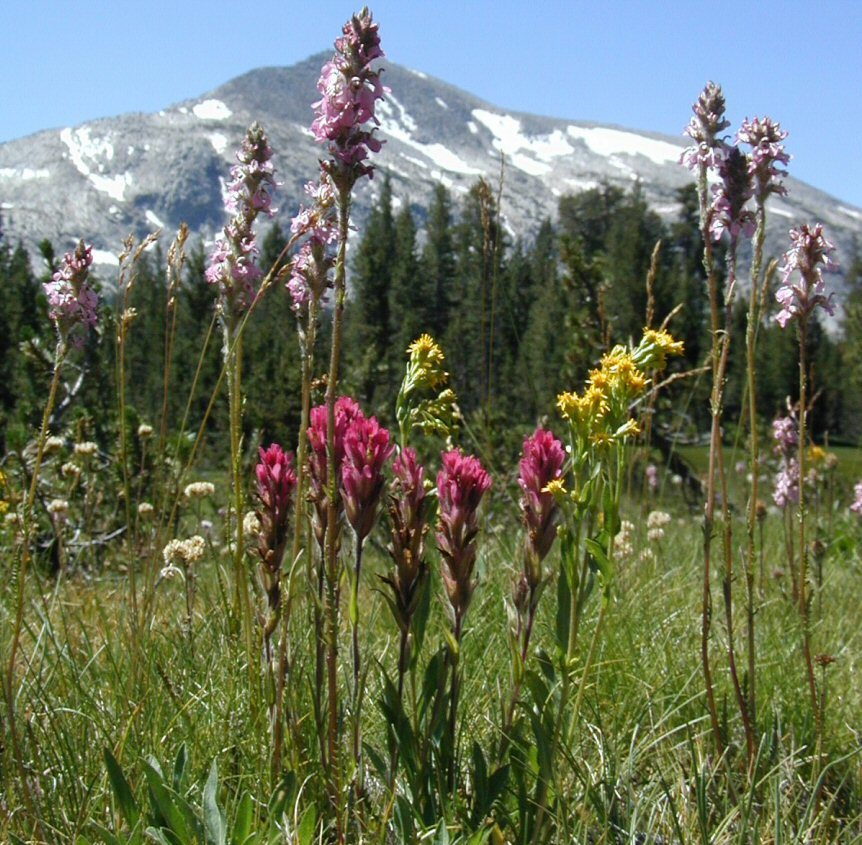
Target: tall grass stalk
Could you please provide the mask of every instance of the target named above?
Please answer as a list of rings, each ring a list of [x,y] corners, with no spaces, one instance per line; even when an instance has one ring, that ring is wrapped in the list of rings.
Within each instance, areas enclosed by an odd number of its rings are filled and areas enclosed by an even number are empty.
[[[12,749],[18,771],[19,794],[33,822],[35,830],[44,838],[40,811],[28,784],[28,774],[23,755],[16,711],[16,668],[24,620],[27,580],[31,559],[30,545],[33,528],[33,512],[52,412],[56,403],[62,368],[68,354],[69,342],[61,332],[55,350],[53,372],[36,446],[36,454],[29,487],[22,514],[22,528],[23,534],[20,550],[13,564],[13,582],[15,586],[15,614],[4,682],[4,689]]]
[[[811,649],[810,601],[808,593],[808,548],[806,538],[807,503],[805,489],[806,478],[807,428],[806,422],[808,397],[807,360],[808,329],[807,316],[803,316],[798,321],[799,359],[799,436],[798,440],[799,488],[798,518],[799,524],[799,591],[798,606],[802,629],[803,653],[806,669],[806,676],[812,712],[814,716],[818,749],[822,744],[822,712],[819,704],[817,685]]]

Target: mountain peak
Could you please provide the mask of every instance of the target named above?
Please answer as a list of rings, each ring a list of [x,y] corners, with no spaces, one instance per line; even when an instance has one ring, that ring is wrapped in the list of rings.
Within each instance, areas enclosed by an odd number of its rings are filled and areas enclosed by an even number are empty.
[[[151,114],[126,114],[0,144],[0,206],[7,238],[23,241],[34,253],[39,240],[49,237],[59,252],[75,244],[82,236],[93,243],[101,260],[110,261],[129,232],[141,237],[155,228],[175,229],[184,221],[201,237],[208,240],[224,225],[223,188],[247,126],[256,119],[265,126],[273,148],[281,187],[279,222],[286,228],[302,199],[302,186],[315,176],[322,151],[309,130],[321,66],[330,56],[324,51],[289,67],[264,67],[247,72],[206,93]],[[545,217],[554,216],[559,196],[606,184],[628,187],[638,182],[648,203],[665,217],[677,214],[677,189],[691,182],[691,175],[678,164],[685,139],[615,126],[507,111],[416,70],[386,62],[383,79],[390,91],[379,108],[379,135],[386,143],[374,164],[391,177],[395,198],[424,204],[437,182],[444,184],[458,198],[481,176],[497,184],[502,170],[502,218],[511,235],[530,238]],[[814,220],[824,223],[846,258],[854,236],[862,236],[862,212],[790,177],[789,196],[771,203],[767,247],[775,255],[785,248],[787,228]],[[357,192],[356,211],[360,223],[377,188],[374,182]]]

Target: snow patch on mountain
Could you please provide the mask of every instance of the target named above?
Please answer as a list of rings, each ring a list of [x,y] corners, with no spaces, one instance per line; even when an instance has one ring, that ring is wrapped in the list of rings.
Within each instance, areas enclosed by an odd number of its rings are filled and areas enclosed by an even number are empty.
[[[34,169],[26,167],[20,170],[12,168],[0,168],[0,178],[20,179],[23,181],[29,181],[37,179],[45,179],[50,178],[50,171],[44,168]]]
[[[417,128],[417,123],[401,104],[391,94],[377,107],[381,131],[389,137],[419,152],[443,170],[464,175],[480,175],[483,171],[466,163],[456,154],[440,143],[426,144],[414,139],[412,134]]]
[[[92,251],[93,263],[99,265],[109,265],[115,267],[119,265],[118,257],[110,251],[98,249],[93,249]]]
[[[119,201],[124,201],[126,187],[132,183],[132,177],[130,172],[111,176],[102,175],[105,170],[105,161],[110,162],[114,157],[114,146],[108,137],[99,138],[93,137],[90,126],[85,125],[76,129],[66,128],[60,131],[60,139],[67,149],[67,156],[81,175],[85,176],[95,189]]]
[[[494,148],[506,154],[512,154],[522,150],[528,152],[541,161],[549,162],[558,157],[569,155],[574,151],[561,130],[554,130],[550,135],[531,136],[523,133],[521,121],[509,115],[499,114],[480,109],[473,109],[472,116],[491,131],[494,136]]]
[[[862,221],[862,212],[848,208],[844,206],[838,206],[838,210],[848,216],[856,220]]]
[[[212,99],[207,99],[195,105],[192,109],[193,114],[200,119],[205,120],[224,120],[232,116],[232,112],[222,100]]]
[[[227,138],[223,133],[216,132],[208,134],[208,138],[214,149],[219,154],[223,154],[228,144]]]
[[[448,109],[449,107],[445,101],[439,97],[435,97],[435,101],[441,108],[449,110]]]
[[[636,156],[641,155],[660,165],[678,162],[683,147],[668,142],[652,139],[636,133],[604,127],[581,127],[570,125],[567,128],[567,134],[574,139],[583,141],[592,152],[605,156],[622,155]]]

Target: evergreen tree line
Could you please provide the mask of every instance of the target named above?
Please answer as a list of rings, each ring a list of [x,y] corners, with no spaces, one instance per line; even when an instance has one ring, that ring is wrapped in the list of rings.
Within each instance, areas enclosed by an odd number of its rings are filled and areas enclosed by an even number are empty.
[[[395,200],[387,178],[355,245],[350,275],[351,300],[347,313],[343,390],[356,396],[367,410],[391,425],[409,343],[426,331],[442,345],[466,427],[488,445],[553,413],[557,393],[579,387],[608,345],[639,337],[650,311],[654,328],[679,304],[668,330],[685,341],[686,355],[675,367],[693,371],[704,365],[709,346],[707,293],[702,264],[697,199],[692,187],[679,191],[679,216],[669,224],[649,208],[637,183],[629,192],[607,185],[559,199],[557,221],[543,220],[532,240],[512,237],[501,223],[498,195],[486,181],[479,179],[457,206],[447,188],[437,184],[426,208]],[[214,294],[203,278],[208,256],[200,244],[189,249],[177,298],[175,340],[170,358],[169,391],[164,389],[169,309],[164,254],[157,248],[139,262],[131,304],[136,312],[127,341],[129,423],[160,424],[165,403],[167,430],[175,434],[185,418],[187,432],[195,432],[206,411],[221,368],[220,330],[213,322]],[[7,243],[0,229],[0,279],[7,301],[0,313],[0,442],[3,449],[21,447],[38,423],[50,373],[54,339],[41,284],[52,273],[57,259],[49,242],[41,244],[43,267],[34,271],[25,248]],[[295,320],[287,293],[280,286],[270,290],[247,326],[244,349],[245,424],[248,443],[275,440],[293,444],[299,420],[299,357]],[[857,252],[845,274],[850,286],[843,337],[835,339],[818,326],[813,333],[814,432],[856,443],[862,436],[862,262]],[[116,399],[116,333],[112,297],[104,290],[101,325],[75,357],[65,389],[75,395],[57,414],[57,427],[76,421],[87,436],[109,443]],[[767,319],[759,331],[758,406],[765,425],[795,397],[798,383],[796,338]],[[674,384],[672,421],[691,434],[708,428],[708,375],[693,375]],[[739,298],[728,383],[726,420],[738,419],[743,406],[745,303]],[[262,241],[261,266],[269,268],[285,244],[284,233],[275,225]],[[213,404],[206,442],[219,444],[227,428],[226,401]],[[324,316],[319,334],[318,362],[326,362],[327,321]],[[652,265],[651,296],[646,286]]]

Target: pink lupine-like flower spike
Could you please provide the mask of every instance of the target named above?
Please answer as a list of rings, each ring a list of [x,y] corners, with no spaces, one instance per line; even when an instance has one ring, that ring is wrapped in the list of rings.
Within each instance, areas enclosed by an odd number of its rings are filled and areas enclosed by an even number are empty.
[[[478,508],[484,493],[491,487],[491,478],[476,457],[464,455],[459,449],[442,454],[443,466],[437,477],[437,488],[439,501],[437,542],[442,558],[442,574],[448,598],[455,614],[456,628],[465,615],[475,587],[473,573],[476,557],[475,539],[478,532]]]
[[[276,210],[271,205],[271,191],[276,186],[271,149],[266,135],[260,124],[254,123],[248,130],[237,157],[238,163],[231,170],[232,180],[228,187],[225,208],[234,215],[217,239],[206,274],[207,281],[219,288],[221,307],[237,313],[244,311],[256,297],[256,286],[263,275],[255,260],[258,250],[253,229],[256,217],[262,212],[272,217]]]
[[[710,81],[706,85],[692,109],[694,116],[684,131],[696,144],[686,149],[680,159],[681,163],[694,172],[698,172],[703,168],[714,168],[720,156],[722,143],[720,133],[731,125],[724,117],[725,109],[725,99],[720,86]]]
[[[377,123],[374,113],[376,102],[384,97],[385,90],[380,80],[380,72],[371,70],[371,63],[384,55],[381,49],[377,26],[368,10],[364,9],[343,26],[343,36],[335,41],[336,54],[323,66],[317,86],[322,98],[313,105],[316,115],[311,127],[316,139],[327,144],[334,161],[330,164],[332,176],[346,181],[349,187],[359,177],[372,174],[374,168],[364,163],[370,152],[379,152],[382,142],[374,136],[373,131],[361,128],[370,121]]]
[[[791,416],[777,418],[772,422],[773,432],[773,438],[776,442],[775,450],[778,455],[789,456],[795,455],[798,445],[798,427],[795,419]]]
[[[311,408],[309,426],[307,432],[310,448],[308,462],[309,498],[315,509],[313,524],[316,540],[323,551],[327,526],[328,504],[327,482],[328,483],[326,446],[327,442],[327,409],[324,404]],[[337,479],[341,480],[341,469],[345,449],[344,440],[347,431],[355,419],[364,417],[356,401],[345,395],[336,400],[335,411],[335,470]],[[344,504],[340,495],[338,505],[340,511]]]
[[[789,133],[782,130],[779,123],[772,121],[768,116],[761,119],[756,117],[752,120],[745,118],[737,135],[737,142],[747,144],[752,148],[749,158],[749,170],[754,181],[755,196],[763,202],[769,194],[787,195],[787,191],[782,180],[787,174],[786,170],[779,169],[778,165],[787,165],[791,157],[786,152],[782,143]]]
[[[798,450],[799,434],[797,421],[793,416],[789,415],[785,417],[778,417],[773,422],[773,438],[775,442],[774,452],[779,458],[779,467],[774,480],[773,500],[776,505],[784,510],[789,504],[799,502],[799,470],[797,454]]]
[[[383,468],[395,449],[388,430],[380,426],[376,418],[355,417],[344,434],[344,458],[341,467],[341,479],[346,518],[356,533],[358,542],[362,542],[370,533],[376,518],[377,507],[384,485]]]
[[[836,269],[830,255],[835,247],[824,236],[822,223],[812,227],[807,224],[790,231],[792,246],[784,255],[784,263],[780,269],[782,274],[782,283],[776,292],[776,299],[782,307],[775,319],[783,329],[794,319],[806,321],[817,307],[822,307],[830,316],[834,314],[833,293],[827,293],[822,273]],[[794,284],[790,281],[796,272],[800,278],[800,284]]]
[[[854,501],[850,506],[850,511],[858,515],[862,516],[862,482],[857,482],[854,487]]]
[[[325,292],[331,286],[330,271],[334,265],[334,257],[329,247],[337,240],[337,230],[334,194],[331,179],[322,171],[319,183],[309,182],[305,188],[306,195],[314,202],[311,206],[303,206],[291,223],[291,231],[295,239],[305,239],[293,260],[290,278],[286,285],[293,301],[293,310],[299,314],[312,298],[317,304],[323,301]]]
[[[561,442],[548,430],[540,428],[524,440],[522,457],[519,464],[519,475],[518,482],[523,494],[520,501],[523,520],[527,530],[527,558],[525,572],[530,589],[534,592],[541,579],[541,562],[547,555],[556,537],[556,524],[558,505],[553,495],[547,488],[550,482],[561,479],[565,460],[565,452]]]
[[[724,146],[725,150],[718,163],[717,169],[721,181],[713,187],[713,200],[710,211],[710,223],[709,228],[714,240],[719,240],[725,231],[729,234],[731,241],[737,241],[740,235],[750,238],[754,233],[756,226],[756,218],[752,211],[745,206],[753,194],[752,179],[749,169],[748,157],[735,146]]]
[[[98,322],[98,297],[89,284],[89,269],[93,262],[92,247],[81,240],[75,250],[66,254],[60,267],[43,286],[49,303],[49,316],[55,323],[61,335],[67,337],[73,334],[76,341],[80,341],[80,335]]]

